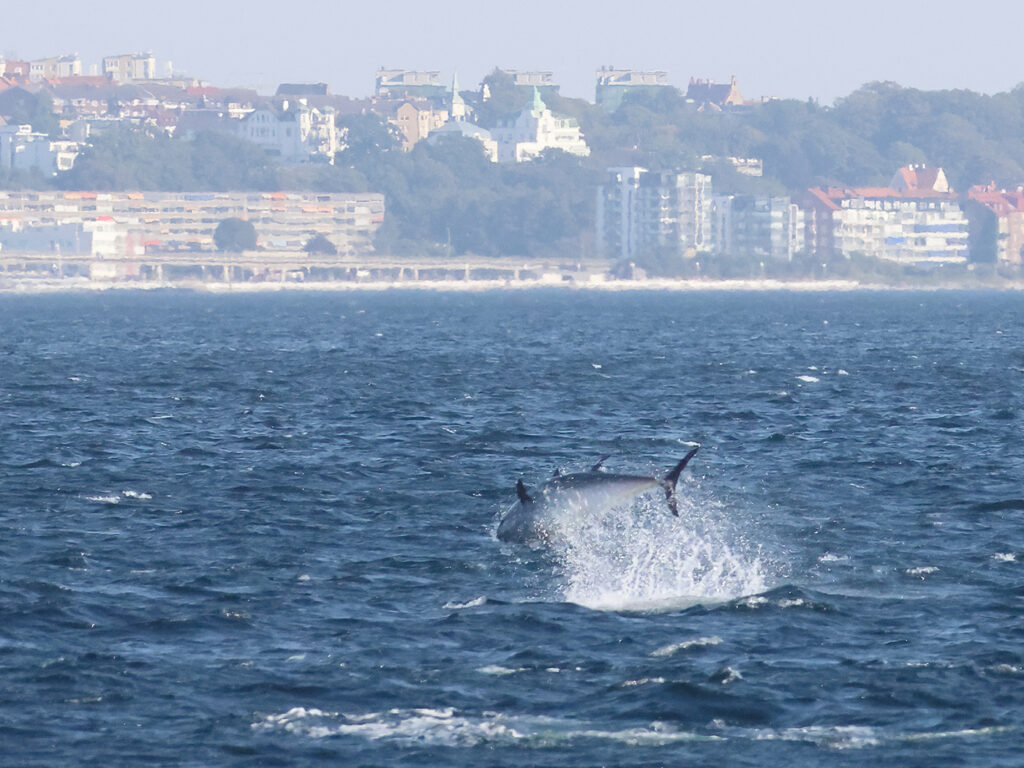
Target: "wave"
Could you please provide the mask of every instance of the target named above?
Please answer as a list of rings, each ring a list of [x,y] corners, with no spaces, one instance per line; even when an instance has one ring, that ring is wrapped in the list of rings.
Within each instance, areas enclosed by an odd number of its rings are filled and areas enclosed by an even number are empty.
[[[717,736],[704,736],[657,722],[645,727],[609,729],[570,719],[485,712],[478,715],[462,714],[451,708],[395,709],[364,714],[348,714],[296,707],[280,714],[268,715],[252,725],[253,730],[268,731],[279,730],[316,739],[341,736],[355,736],[374,741],[386,741],[418,746],[476,747],[518,745],[537,748],[556,747],[583,740],[617,741],[628,745],[656,747],[683,741],[718,740]]]

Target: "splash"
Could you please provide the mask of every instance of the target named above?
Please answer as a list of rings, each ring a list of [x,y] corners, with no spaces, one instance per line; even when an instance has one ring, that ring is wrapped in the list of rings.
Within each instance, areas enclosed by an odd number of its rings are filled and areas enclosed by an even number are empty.
[[[564,599],[590,608],[608,610],[668,610],[700,604],[721,602],[765,591],[768,587],[767,566],[759,552],[752,549],[724,523],[721,507],[711,502],[680,499],[680,518],[671,517],[655,497],[643,497],[626,506],[611,508],[584,521],[569,519],[559,532],[555,553],[565,577]]]

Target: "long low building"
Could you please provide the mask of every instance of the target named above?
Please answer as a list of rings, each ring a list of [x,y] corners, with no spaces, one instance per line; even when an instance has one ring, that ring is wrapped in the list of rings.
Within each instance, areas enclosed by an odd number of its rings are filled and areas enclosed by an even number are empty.
[[[313,234],[323,234],[338,250],[339,255],[355,255],[372,251],[372,238],[384,220],[385,202],[383,194],[255,193],[74,192],[46,191],[38,192],[0,192],[0,245],[25,250],[66,250],[71,242],[101,257],[124,258],[156,252],[215,251],[213,233],[220,222],[230,217],[249,220],[255,227],[260,247],[277,251],[300,251]],[[104,237],[67,238],[68,225],[87,231],[104,230]]]

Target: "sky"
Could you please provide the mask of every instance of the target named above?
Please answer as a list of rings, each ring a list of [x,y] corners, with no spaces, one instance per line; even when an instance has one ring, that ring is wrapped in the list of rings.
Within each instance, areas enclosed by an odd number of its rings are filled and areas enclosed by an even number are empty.
[[[147,51],[155,55],[161,73],[168,60],[176,70],[220,86],[247,86],[269,95],[280,82],[327,82],[332,93],[360,97],[371,95],[377,67],[440,70],[446,83],[457,72],[461,89],[473,89],[493,67],[552,71],[563,95],[593,100],[595,73],[602,65],[667,71],[669,82],[684,89],[692,76],[725,83],[735,74],[744,97],[816,98],[825,105],[867,83],[883,79],[926,90],[961,88],[990,93],[1008,90],[1024,80],[1024,3],[1019,0],[860,0],[835,4],[826,0],[702,0],[545,0],[488,3],[484,0],[437,0],[431,3],[396,0],[175,0],[171,3],[50,0],[46,2],[14,2],[0,14],[0,55],[29,59],[78,52],[86,73],[106,55]]]

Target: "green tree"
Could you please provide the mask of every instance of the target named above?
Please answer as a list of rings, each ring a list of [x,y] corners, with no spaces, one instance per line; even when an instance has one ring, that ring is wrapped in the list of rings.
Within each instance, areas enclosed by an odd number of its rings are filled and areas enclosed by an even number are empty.
[[[342,135],[341,140],[345,147],[337,155],[343,165],[356,165],[378,155],[396,150],[401,147],[401,136],[397,128],[374,113],[338,115],[335,122]]]
[[[311,254],[328,255],[337,255],[337,248],[323,233],[316,233],[307,240],[303,247],[304,251]]]
[[[240,253],[247,250],[254,250],[257,245],[257,237],[254,225],[247,220],[232,217],[223,220],[219,223],[214,233],[214,241],[217,249],[222,251]]]

